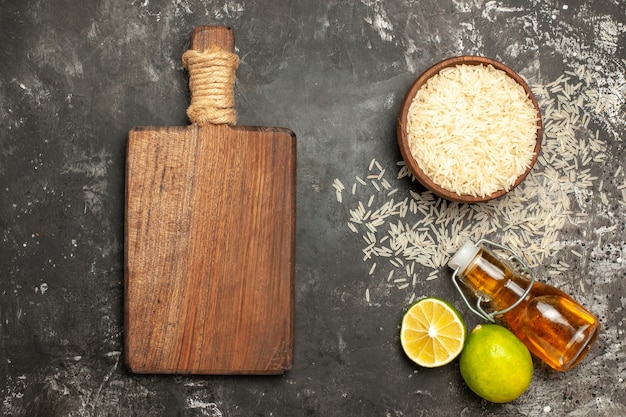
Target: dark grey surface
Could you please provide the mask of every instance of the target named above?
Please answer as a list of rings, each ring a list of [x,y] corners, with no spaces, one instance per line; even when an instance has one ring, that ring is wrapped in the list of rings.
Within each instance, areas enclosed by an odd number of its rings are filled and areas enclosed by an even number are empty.
[[[623,195],[624,169],[626,3],[616,0],[568,2],[510,1],[248,1],[204,2],[192,0],[4,1],[0,6],[0,414],[14,416],[337,416],[341,415],[406,416],[626,415],[624,332],[626,261],[626,208]],[[348,209],[335,200],[334,178],[351,180],[365,172],[373,156],[391,171],[400,157],[395,140],[395,121],[402,97],[416,76],[436,61],[459,54],[480,54],[503,61],[534,83],[546,84],[583,64],[593,69],[595,83],[610,94],[611,108],[594,121],[608,145],[606,162],[593,165],[593,171],[603,183],[610,202],[602,204],[599,190],[583,197],[594,208],[588,224],[561,232],[559,244],[572,240],[596,249],[556,281],[598,312],[605,329],[584,364],[566,374],[551,372],[538,363],[531,390],[512,404],[496,405],[481,401],[464,386],[456,363],[434,370],[419,369],[402,356],[397,329],[411,292],[389,289],[373,293],[374,302],[365,302],[365,289],[371,287],[370,267],[362,262],[361,239],[347,229]],[[235,92],[240,124],[290,127],[298,137],[298,183],[295,358],[292,371],[277,377],[136,376],[123,367],[122,328],[124,158],[127,131],[137,125],[186,125],[187,81],[180,59],[195,25],[231,25],[241,63]],[[448,279],[419,282],[419,294],[459,300]],[[585,273],[586,292],[567,282]],[[414,187],[407,181],[397,181],[398,188]],[[467,314],[468,325],[478,322]]]

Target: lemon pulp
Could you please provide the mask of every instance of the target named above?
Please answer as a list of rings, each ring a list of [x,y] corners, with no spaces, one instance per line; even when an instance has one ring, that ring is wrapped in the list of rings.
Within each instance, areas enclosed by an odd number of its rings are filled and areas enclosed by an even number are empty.
[[[451,362],[462,352],[466,335],[466,327],[460,314],[452,305],[442,300],[430,297],[422,299],[413,304],[406,312],[402,320],[400,335],[400,339],[402,347],[407,356],[418,365],[431,368],[441,366]]]

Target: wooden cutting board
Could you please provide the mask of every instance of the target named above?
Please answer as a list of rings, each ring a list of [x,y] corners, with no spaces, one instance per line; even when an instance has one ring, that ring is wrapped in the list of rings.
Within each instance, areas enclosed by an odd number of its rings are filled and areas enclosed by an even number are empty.
[[[241,127],[224,124],[194,124],[182,127],[137,127],[130,131],[127,145],[125,244],[125,359],[129,370],[138,373],[226,374],[280,374],[291,367],[294,333],[295,218],[296,198],[296,139],[293,132],[285,128]],[[214,45],[230,52],[235,48],[232,30],[222,27],[198,27],[193,32],[190,50],[205,50]]]

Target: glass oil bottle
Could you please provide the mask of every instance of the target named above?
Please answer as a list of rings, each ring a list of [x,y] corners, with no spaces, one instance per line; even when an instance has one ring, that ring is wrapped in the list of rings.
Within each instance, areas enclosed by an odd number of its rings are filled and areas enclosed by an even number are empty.
[[[494,323],[496,317],[518,337],[536,357],[542,360],[555,370],[566,371],[577,365],[589,351],[600,330],[599,320],[570,296],[558,289],[537,281],[524,260],[507,247],[482,239],[477,244],[467,241],[450,260],[448,266],[454,270],[453,281],[469,308],[475,313]],[[472,307],[458,284],[457,279],[471,290],[477,298],[476,308]],[[508,259],[498,256],[488,245],[512,253]],[[521,272],[510,261],[515,261],[527,271]],[[489,313],[482,306],[486,301],[493,312]]]

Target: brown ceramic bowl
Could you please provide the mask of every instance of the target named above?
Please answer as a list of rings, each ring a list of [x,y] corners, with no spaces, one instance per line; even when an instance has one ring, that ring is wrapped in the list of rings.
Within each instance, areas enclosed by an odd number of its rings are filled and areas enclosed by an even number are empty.
[[[435,194],[448,200],[465,203],[474,203],[486,201],[503,196],[507,191],[503,189],[483,197],[456,193],[443,188],[436,184],[428,177],[427,177],[414,158],[410,150],[406,129],[408,112],[412,102],[419,89],[426,83],[428,79],[439,73],[444,68],[463,64],[470,65],[490,65],[495,68],[503,71],[523,87],[537,111],[537,139],[534,151],[534,155],[527,170],[519,176],[509,191],[518,186],[532,169],[539,155],[543,130],[540,111],[537,101],[530,88],[518,74],[503,64],[488,58],[476,56],[459,56],[442,61],[429,68],[414,81],[403,101],[397,123],[397,133],[400,150],[407,166],[415,178],[426,188]]]

